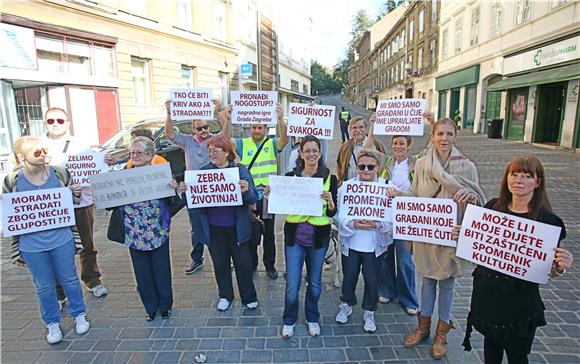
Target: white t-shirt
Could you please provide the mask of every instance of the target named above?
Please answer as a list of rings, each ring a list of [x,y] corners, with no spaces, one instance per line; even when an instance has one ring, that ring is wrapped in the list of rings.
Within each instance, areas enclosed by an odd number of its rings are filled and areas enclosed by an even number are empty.
[[[391,180],[399,191],[410,191],[411,183],[409,176],[409,168],[408,161],[409,160],[405,159],[401,162],[394,161],[392,173],[392,178]]]
[[[351,237],[349,248],[355,251],[367,253],[375,252],[375,248],[374,237],[375,230],[356,229],[356,234]]]
[[[357,160],[356,162],[355,158],[362,149],[363,149],[367,139],[366,136],[362,143],[359,144],[355,142],[354,145],[353,152],[349,158],[349,165],[347,171],[347,178],[345,179],[349,179],[353,178],[358,175]]]

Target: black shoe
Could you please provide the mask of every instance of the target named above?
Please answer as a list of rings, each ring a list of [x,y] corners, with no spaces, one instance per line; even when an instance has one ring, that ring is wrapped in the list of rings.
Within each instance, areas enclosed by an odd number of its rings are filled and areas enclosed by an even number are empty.
[[[191,266],[187,269],[185,270],[185,274],[191,274],[195,272],[200,269],[203,265],[203,261],[192,261]]]
[[[278,277],[278,272],[274,266],[273,268],[267,269],[266,270],[267,276],[270,278],[274,280],[275,279]]]
[[[156,315],[156,313],[151,313],[153,314],[147,313],[146,314],[146,320],[149,321],[153,321],[155,319]]]
[[[171,310],[167,310],[169,311],[162,311],[161,314],[161,318],[164,320],[170,319],[169,318],[171,314]]]

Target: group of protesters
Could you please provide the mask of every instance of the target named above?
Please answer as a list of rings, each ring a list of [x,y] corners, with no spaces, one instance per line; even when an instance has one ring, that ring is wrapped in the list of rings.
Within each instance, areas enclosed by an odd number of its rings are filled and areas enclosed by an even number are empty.
[[[374,314],[379,303],[397,302],[406,313],[417,317],[417,326],[403,341],[404,347],[414,347],[430,336],[436,301],[438,314],[431,354],[438,360],[446,354],[447,335],[454,326],[451,319],[455,279],[461,276],[465,261],[456,256],[454,247],[393,239],[393,227],[391,222],[336,217],[344,181],[359,181],[386,184],[388,197],[403,196],[451,199],[457,203],[459,224],[468,203],[561,227],[560,241],[567,235],[562,220],[552,212],[546,193],[544,169],[538,159],[531,155],[515,158],[505,168],[498,198],[487,201],[479,184],[477,168],[455,145],[458,125],[446,117],[435,121],[431,113],[424,113],[426,124],[431,125],[431,138],[428,146],[415,156],[410,155],[412,137],[400,135],[391,136],[390,153],[373,135],[374,114],[368,119],[353,117],[343,108],[339,118],[348,119],[348,125],[341,125],[343,142],[337,157],[336,177],[326,165],[321,140],[311,135],[300,138],[294,168],[285,176],[322,178],[322,216],[286,215],[284,224],[285,290],[282,337],[292,338],[299,314],[299,300],[303,269],[306,264],[306,291],[304,309],[308,333],[312,336],[321,335],[318,303],[322,292],[321,280],[325,256],[330,244],[333,223],[338,227],[343,278],[336,323],[346,324],[357,302],[356,287],[361,271],[364,279],[362,330],[371,333],[377,330]],[[269,279],[277,279],[275,232],[275,216],[267,212],[268,198],[275,192],[269,187],[268,176],[279,174],[277,158],[289,141],[281,105],[277,105],[277,137],[269,138],[266,125],[252,125],[250,138],[232,138],[231,105],[217,110],[222,131],[211,135],[207,120],[193,120],[193,136],[174,131],[168,100],[165,128],[167,138],[184,150],[186,170],[209,170],[237,167],[243,204],[239,206],[221,206],[187,209],[191,228],[191,263],[184,272],[191,275],[203,266],[205,245],[211,255],[218,290],[217,311],[228,311],[234,299],[232,269],[236,275],[241,304],[250,311],[260,306],[252,275],[259,265],[258,246],[263,246],[263,263]],[[64,110],[52,107],[45,114],[46,137],[22,137],[15,140],[14,155],[18,169],[4,179],[3,193],[69,186],[75,203],[76,226],[19,235],[12,242],[12,257],[15,262],[25,263],[32,274],[43,320],[48,328],[47,341],[52,344],[61,341],[60,310],[65,303],[74,319],[77,334],[85,334],[90,327],[75,266],[75,247],[79,251],[81,279],[88,290],[98,298],[108,293],[101,281],[93,240],[94,205],[90,188],[72,184],[69,171],[49,163],[60,154],[70,152],[78,142],[69,135],[69,121]],[[473,327],[484,335],[485,363],[501,363],[505,351],[510,363],[527,363],[536,328],[546,324],[538,285],[478,265],[473,272],[474,284],[464,346],[470,351],[469,336]],[[187,184],[171,180],[170,187],[176,190],[175,196],[114,207],[113,212],[118,218],[123,243],[128,247],[147,321],[155,320],[158,311],[163,320],[170,317],[173,303],[169,241],[173,205],[185,196]],[[135,136],[129,145],[130,158],[126,169],[168,162],[155,154],[155,144],[146,132]],[[550,275],[560,275],[573,265],[570,251],[557,247]],[[415,273],[421,276],[420,301],[415,286]],[[462,229],[458,224],[452,234],[456,241]]]

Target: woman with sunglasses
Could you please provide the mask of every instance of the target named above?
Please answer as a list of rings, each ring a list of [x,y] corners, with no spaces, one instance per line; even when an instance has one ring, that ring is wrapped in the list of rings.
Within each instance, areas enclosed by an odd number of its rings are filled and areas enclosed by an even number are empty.
[[[90,327],[86,314],[82,291],[75,267],[75,245],[72,227],[62,227],[49,230],[41,231],[19,235],[13,242],[13,254],[16,261],[20,256],[32,274],[40,307],[41,315],[48,331],[46,338],[49,344],[54,344],[62,341],[62,332],[60,326],[60,309],[58,303],[55,286],[57,281],[61,284],[69,300],[68,309],[69,313],[74,319],[76,333],[80,335],[86,333]],[[64,168],[48,166],[45,159],[47,152],[39,138],[26,136],[17,138],[14,145],[15,163],[20,169],[10,174],[4,179],[2,191],[6,193],[40,190],[65,187],[69,187],[73,196],[73,202],[78,204],[81,197],[81,186],[71,184],[72,179],[68,171]]]
[[[378,295],[378,281],[379,265],[383,254],[392,242],[392,223],[362,219],[346,219],[338,220],[341,249],[341,258],[343,274],[343,280],[340,310],[336,317],[336,322],[343,324],[347,323],[349,317],[352,313],[352,307],[356,305],[357,301],[355,292],[361,269],[364,281],[364,292],[361,306],[364,311],[363,318],[363,328],[365,332],[372,333],[376,331],[374,313],[377,307]],[[358,175],[349,181],[373,182],[384,185],[386,180],[377,176],[381,169],[381,157],[378,151],[363,149],[357,156],[357,163]],[[342,201],[340,197],[344,192],[344,184],[339,190],[339,201]]]
[[[170,318],[173,301],[169,240],[171,220],[171,198],[163,198],[133,203],[117,207],[124,224],[124,243],[128,247],[140,297],[146,313],[146,321],[154,320],[158,310],[164,320]],[[140,136],[132,140],[129,146],[131,168],[138,168],[155,164],[155,146],[153,141],[146,137]],[[172,188],[177,188],[177,182],[173,180],[168,184]]]
[[[336,213],[337,189],[337,179],[325,165],[321,153],[321,143],[316,137],[309,135],[302,138],[300,145],[300,150],[295,169],[285,175],[298,178],[304,177],[323,178],[323,192],[321,196],[323,211],[322,216],[317,217],[297,215],[287,215],[284,228],[286,276],[285,301],[283,319],[282,338],[291,338],[294,334],[294,327],[298,319],[299,303],[299,294],[304,263],[306,263],[307,275],[307,287],[305,301],[305,313],[308,331],[311,336],[316,336],[320,334],[318,302],[322,291],[321,277],[324,259],[330,241],[331,219]],[[264,196],[268,198],[270,191],[269,185],[264,189]]]
[[[412,182],[410,192],[389,188],[389,195],[452,199],[458,204],[458,221],[461,222],[467,203],[482,206],[485,201],[485,197],[478,183],[478,174],[475,165],[454,146],[457,136],[457,125],[449,118],[443,118],[435,122],[432,129],[431,144],[425,155],[415,163],[415,177]],[[430,335],[431,317],[434,311],[437,294],[437,287],[439,287],[438,308],[439,319],[436,326],[436,332],[431,351],[433,357],[440,360],[446,353],[446,339],[449,332],[454,326],[450,320],[453,298],[454,283],[456,278],[461,276],[464,261],[455,255],[455,247],[417,242],[412,242],[416,270],[422,277],[420,304],[421,310],[418,316],[418,327],[404,339],[404,346],[413,348]]]
[[[231,306],[234,296],[231,267],[231,262],[233,261],[241,302],[249,309],[256,309],[258,305],[257,295],[253,280],[251,252],[251,247],[249,243],[251,239],[251,218],[249,206],[257,201],[257,192],[254,186],[252,178],[246,167],[236,163],[236,154],[230,139],[222,135],[213,137],[207,144],[210,163],[201,170],[210,170],[226,168],[238,168],[240,177],[239,184],[241,188],[243,205],[237,206],[222,206],[199,209],[200,235],[201,242],[207,245],[214,267],[216,282],[218,286],[219,300],[217,306],[217,311],[225,311]],[[185,192],[187,185],[182,181],[180,191]]]

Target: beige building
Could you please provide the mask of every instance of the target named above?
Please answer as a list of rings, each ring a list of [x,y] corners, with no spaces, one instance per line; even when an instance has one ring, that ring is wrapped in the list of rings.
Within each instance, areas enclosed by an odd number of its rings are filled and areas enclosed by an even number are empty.
[[[439,72],[435,83],[438,94],[437,115],[453,117],[459,111],[463,128],[473,128],[474,133],[486,131],[488,119],[503,119],[503,126],[499,131],[502,137],[556,147],[578,148],[580,144],[579,130],[578,91],[580,80],[580,2],[571,0],[535,1],[498,1],[445,2],[441,10]]]

